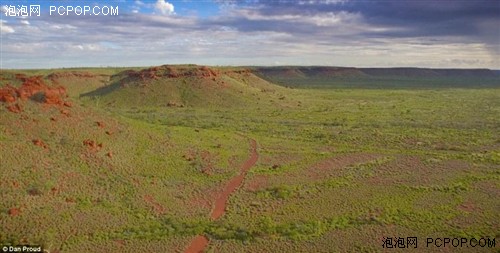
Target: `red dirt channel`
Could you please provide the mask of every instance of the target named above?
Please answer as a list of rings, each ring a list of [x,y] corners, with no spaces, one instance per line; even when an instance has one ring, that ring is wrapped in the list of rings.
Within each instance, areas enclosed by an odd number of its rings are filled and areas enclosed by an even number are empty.
[[[222,216],[225,212],[226,205],[231,193],[235,191],[242,183],[249,169],[256,163],[258,158],[258,154],[256,150],[256,141],[251,138],[251,147],[252,149],[250,158],[242,165],[240,174],[237,176],[231,179],[222,193],[215,202],[215,206],[210,217],[214,220],[216,220]]]
[[[185,251],[185,253],[198,253],[203,252],[204,248],[205,249],[209,242],[207,238],[206,237],[202,235],[198,235],[192,240],[190,245],[189,246]]]
[[[255,140],[251,138],[251,152],[250,156],[241,167],[240,174],[231,179],[220,196],[216,199],[214,209],[212,210],[211,217],[212,220],[216,220],[220,218],[225,212],[228,200],[231,194],[239,187],[240,187],[247,173],[252,166],[254,166],[257,161],[259,156],[257,150],[257,144]],[[201,252],[205,249],[209,242],[208,238],[202,235],[196,236],[191,243],[185,251],[185,253],[197,253]]]

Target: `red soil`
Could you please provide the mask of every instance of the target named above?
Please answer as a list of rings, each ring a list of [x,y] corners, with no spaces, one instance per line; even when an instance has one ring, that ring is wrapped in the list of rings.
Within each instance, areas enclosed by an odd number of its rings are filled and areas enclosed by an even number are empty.
[[[2,102],[11,103],[16,101],[16,89],[13,87],[9,85],[7,85],[7,86],[1,89],[0,90],[0,101]]]
[[[244,69],[240,70],[232,70],[231,73],[241,74],[246,75],[248,75],[252,72],[248,69]]]
[[[204,66],[198,69],[202,72],[197,74],[200,75],[204,77],[214,77],[218,76],[218,73],[212,69],[211,69],[208,67]]]
[[[45,91],[45,98],[44,102],[47,104],[54,104],[63,105],[64,103],[61,98],[61,95],[65,93],[65,89],[57,88],[59,89],[49,89]]]
[[[54,195],[58,193],[59,191],[59,189],[55,187],[52,187],[51,189],[51,193]]]
[[[251,142],[251,146],[252,150],[250,158],[242,165],[240,174],[232,179],[230,181],[222,193],[216,201],[215,204],[214,210],[212,211],[211,218],[215,220],[219,218],[224,214],[226,205],[230,195],[233,192],[242,184],[243,180],[247,173],[250,168],[256,163],[258,158],[258,154],[256,150],[256,141],[252,139]]]
[[[94,78],[97,76],[93,74],[88,72],[79,72],[73,71],[71,72],[62,72],[50,73],[52,74],[48,75],[48,79],[52,81],[54,83],[58,83],[58,79],[65,78],[84,78],[82,79]]]
[[[49,147],[41,140],[39,139],[35,139],[32,141],[34,145],[42,147],[46,149],[47,148]]]
[[[115,239],[114,241],[117,245],[121,246],[125,246],[126,242],[125,240]]]
[[[83,141],[83,145],[87,146],[92,151],[96,151],[100,150],[103,146],[102,143],[96,144],[98,143],[94,141],[89,139],[87,139]]]
[[[137,71],[133,71],[133,70],[125,72],[128,78],[136,81],[138,80],[142,82],[153,80],[156,80],[163,77],[166,78],[196,77],[207,78],[214,78],[219,75],[218,71],[205,66],[200,67],[196,68],[192,68],[165,66],[159,66]],[[123,82],[121,86],[126,86]]]
[[[221,195],[216,199],[214,209],[212,210],[211,217],[213,220],[217,220],[219,218],[224,214],[230,194],[234,192],[237,188],[241,186],[245,176],[250,168],[255,165],[257,161],[259,156],[257,152],[257,144],[255,140],[251,139],[251,153],[249,158],[241,167],[240,174],[229,181]],[[185,251],[185,253],[196,253],[203,252],[204,248],[208,245],[208,240],[205,236],[199,235],[194,239]]]
[[[61,114],[69,117],[70,115],[70,111],[69,110],[61,109],[60,112]]]
[[[154,80],[158,79],[158,76],[156,76],[156,68],[148,68],[150,69],[146,69],[139,71],[131,71],[128,73],[128,77],[134,79],[139,79],[142,81],[144,81],[154,79]]]
[[[61,86],[57,87],[50,87],[45,84],[43,80],[42,76],[37,76],[27,77],[24,75],[17,74],[16,78],[22,81],[22,85],[18,88],[13,87],[8,85],[0,89],[0,102],[11,103],[16,102],[18,99],[23,100],[32,99],[38,102],[43,103],[49,105],[57,105],[70,107],[73,105],[69,102],[63,100],[63,98],[67,97],[65,88]],[[9,111],[17,113],[22,111],[18,103],[13,106],[6,106]]]
[[[96,123],[98,127],[103,128],[105,127],[104,123],[100,121],[97,121]]]
[[[47,104],[53,104],[62,105],[63,103],[62,99],[66,94],[66,89],[63,87],[48,87],[44,82],[41,76],[33,76],[35,77],[24,78],[20,78],[23,82],[22,86],[16,91],[19,98],[23,100],[30,98],[34,95],[38,93],[44,94],[44,100],[39,102],[43,102]]]
[[[185,251],[187,253],[201,253],[205,249],[209,242],[207,238],[205,236],[199,235],[196,237],[195,237],[189,246]]]
[[[6,107],[9,111],[14,113],[18,113],[22,112],[22,107],[18,104],[14,104],[16,105],[10,105]]]
[[[8,210],[8,214],[13,217],[16,216],[20,215],[21,212],[19,208],[11,208]]]

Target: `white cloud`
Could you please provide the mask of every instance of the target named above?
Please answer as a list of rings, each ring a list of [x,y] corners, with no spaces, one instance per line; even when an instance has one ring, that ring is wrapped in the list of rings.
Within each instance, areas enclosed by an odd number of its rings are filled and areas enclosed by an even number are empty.
[[[3,26],[0,26],[0,31],[3,33],[13,33],[16,31],[13,28],[5,25],[1,25]]]
[[[68,47],[71,49],[75,49],[81,51],[102,51],[103,49],[103,47],[97,44],[90,43],[88,44],[81,44],[70,46]]]
[[[24,25],[30,25],[30,22],[27,20],[21,20],[20,23]]]
[[[334,13],[331,12],[320,15],[312,16],[308,21],[318,26],[326,26],[337,25],[341,23],[359,23],[361,19],[361,15],[359,14],[353,13],[349,13],[344,11],[340,11],[342,12]]]
[[[229,14],[235,17],[244,17],[250,20],[257,21],[261,20],[270,21],[278,21],[300,23],[305,23],[312,24],[318,26],[322,26],[345,25],[349,23],[353,24],[362,22],[362,18],[360,14],[356,13],[350,13],[345,11],[335,12],[319,13],[315,15],[299,14],[280,14],[270,15],[262,14],[258,9],[252,8],[247,8],[245,9],[234,10]]]
[[[159,11],[161,14],[166,15],[174,14],[174,5],[170,3],[165,1],[166,0],[157,0],[156,4],[155,5],[155,9]]]
[[[3,33],[14,33],[15,31],[14,29],[6,24],[8,22],[4,20],[1,20],[0,25],[0,32]]]

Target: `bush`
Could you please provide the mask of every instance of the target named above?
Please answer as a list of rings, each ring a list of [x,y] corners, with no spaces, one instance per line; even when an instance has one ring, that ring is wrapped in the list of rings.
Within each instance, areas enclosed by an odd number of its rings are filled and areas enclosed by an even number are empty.
[[[46,101],[46,97],[44,92],[42,91],[40,91],[36,93],[31,96],[30,99],[36,102],[43,103]]]

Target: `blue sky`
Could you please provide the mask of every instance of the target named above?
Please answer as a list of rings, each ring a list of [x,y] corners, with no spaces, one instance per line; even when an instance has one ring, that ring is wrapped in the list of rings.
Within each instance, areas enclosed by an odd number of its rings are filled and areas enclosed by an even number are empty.
[[[1,36],[1,68],[47,68],[93,66],[143,66],[190,63],[208,65],[311,65],[373,67],[400,67],[405,66],[443,68],[487,68],[500,69],[500,0],[423,0],[419,1],[399,0],[172,0],[1,0],[2,10],[0,26]],[[50,6],[79,6],[118,7],[118,16],[88,15],[77,15],[73,12],[68,15],[48,14]],[[4,13],[10,5],[41,5],[41,16],[19,17],[8,16]]]

